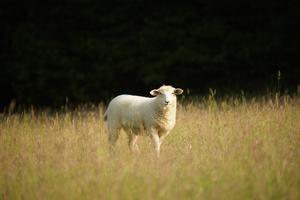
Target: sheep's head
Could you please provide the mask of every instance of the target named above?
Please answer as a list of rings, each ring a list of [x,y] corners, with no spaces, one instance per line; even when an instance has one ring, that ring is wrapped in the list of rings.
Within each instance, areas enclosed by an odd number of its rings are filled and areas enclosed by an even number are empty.
[[[164,85],[157,89],[155,89],[150,91],[150,93],[152,96],[156,96],[157,98],[161,103],[162,104],[166,106],[175,104],[176,102],[176,95],[179,95],[183,93],[183,90],[179,88],[174,88],[171,86],[166,86]]]

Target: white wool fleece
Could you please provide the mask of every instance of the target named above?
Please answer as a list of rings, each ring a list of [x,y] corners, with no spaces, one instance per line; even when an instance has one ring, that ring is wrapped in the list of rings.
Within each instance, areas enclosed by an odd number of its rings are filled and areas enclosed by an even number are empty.
[[[105,118],[107,119],[107,123],[109,134],[109,142],[113,147],[118,137],[119,131],[122,127],[129,137],[129,145],[131,150],[137,150],[136,144],[131,144],[131,139],[137,139],[136,137],[143,132],[152,137],[158,154],[159,154],[159,147],[162,141],[163,137],[167,135],[172,130],[175,125],[176,117],[176,103],[177,105],[176,95],[182,94],[183,90],[179,88],[176,89],[170,86],[162,86],[158,89],[153,90],[149,93],[154,96],[153,98],[130,95],[120,95],[116,97],[110,102],[106,112],[105,113]]]

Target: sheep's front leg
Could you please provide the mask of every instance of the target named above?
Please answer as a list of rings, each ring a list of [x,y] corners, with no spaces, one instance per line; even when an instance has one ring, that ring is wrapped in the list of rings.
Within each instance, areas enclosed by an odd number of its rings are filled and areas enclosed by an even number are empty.
[[[158,158],[160,155],[160,146],[161,144],[159,135],[157,131],[158,130],[152,129],[150,131],[150,136],[152,139],[155,149],[157,156]]]
[[[169,134],[169,131],[163,131],[165,132],[161,132],[159,133],[160,137],[160,145],[161,145],[166,136]]]

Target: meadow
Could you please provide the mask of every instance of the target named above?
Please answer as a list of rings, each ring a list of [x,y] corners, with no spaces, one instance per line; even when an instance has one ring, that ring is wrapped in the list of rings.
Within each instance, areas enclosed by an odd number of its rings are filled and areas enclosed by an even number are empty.
[[[120,199],[124,200],[153,199],[292,199],[300,199],[300,99],[296,97],[264,97],[255,99],[231,98],[215,101],[213,95],[207,98],[191,101],[183,101],[178,105],[177,124],[171,133],[162,144],[162,150],[160,158],[156,158],[150,138],[146,137],[140,137],[138,143],[141,151],[140,155],[131,154],[128,148],[126,135],[122,133],[117,145],[117,151],[115,157],[110,157],[108,152],[107,133],[103,118],[104,106],[82,106],[74,110],[64,109],[58,112],[48,111],[26,111],[0,116],[0,200],[29,199]]]

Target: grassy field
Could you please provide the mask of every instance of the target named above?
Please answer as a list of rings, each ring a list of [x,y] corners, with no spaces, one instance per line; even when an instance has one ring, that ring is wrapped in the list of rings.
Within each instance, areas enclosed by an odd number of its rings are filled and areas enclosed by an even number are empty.
[[[0,199],[105,199],[120,199],[124,200],[145,199],[262,199],[300,199],[300,99],[286,97],[281,99],[263,98],[259,100],[228,99],[217,103],[211,98],[204,101],[185,103],[178,105],[177,124],[162,146],[161,158],[156,159],[150,138],[144,137],[139,138],[140,155],[133,155],[128,151],[126,134],[122,134],[117,146],[117,152],[115,158],[110,158],[108,154],[107,134],[105,125],[103,121],[103,107],[99,106],[92,108],[80,108],[74,111],[64,111],[56,113],[43,112],[39,113],[24,112],[0,117]]]

